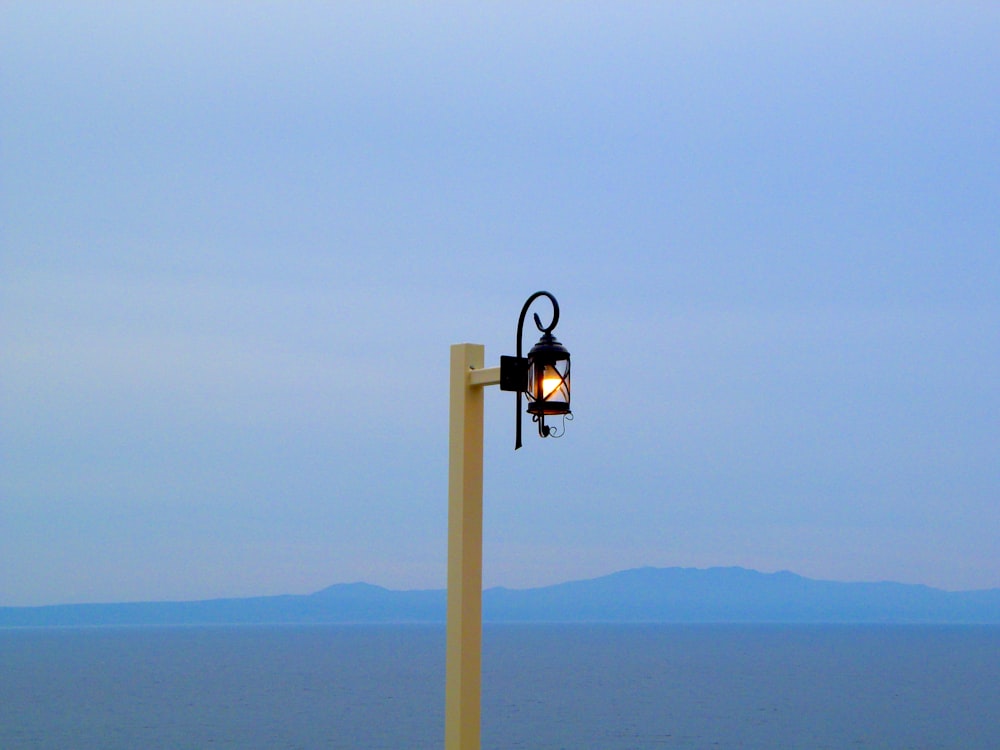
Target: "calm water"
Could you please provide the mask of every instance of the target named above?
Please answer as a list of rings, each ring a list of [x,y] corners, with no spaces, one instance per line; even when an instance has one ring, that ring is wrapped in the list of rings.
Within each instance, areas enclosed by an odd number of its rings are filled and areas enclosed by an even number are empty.
[[[998,750],[1000,739],[1000,627],[626,626],[510,626],[487,626],[484,638],[483,749],[625,750],[635,748],[838,748]],[[239,748],[440,749],[443,745],[444,628],[440,626],[36,629],[0,630],[0,749],[101,750]]]

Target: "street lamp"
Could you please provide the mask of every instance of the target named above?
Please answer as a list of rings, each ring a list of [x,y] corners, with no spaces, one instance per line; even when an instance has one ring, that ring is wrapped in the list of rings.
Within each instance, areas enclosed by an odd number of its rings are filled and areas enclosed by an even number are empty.
[[[559,304],[549,292],[539,291],[529,297],[522,308],[517,327],[517,356],[502,356],[500,367],[484,368],[484,345],[464,343],[451,346],[450,383],[449,504],[445,733],[445,750],[480,750],[482,600],[483,387],[493,385],[518,393],[515,450],[521,447],[522,394],[528,400],[527,410],[537,424],[540,437],[559,437],[563,432],[546,423],[545,418],[559,416],[570,420],[570,353],[551,335],[559,320]],[[552,321],[545,327],[536,312],[533,319],[542,336],[524,358],[522,354],[523,322],[531,304],[542,295],[553,304]]]

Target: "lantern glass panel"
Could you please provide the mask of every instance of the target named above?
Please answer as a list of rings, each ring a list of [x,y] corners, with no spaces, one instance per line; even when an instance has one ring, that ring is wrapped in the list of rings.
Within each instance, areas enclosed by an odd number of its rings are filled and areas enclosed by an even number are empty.
[[[531,400],[528,406],[529,413],[554,414],[563,414],[569,411],[570,394],[569,363],[568,358],[554,361],[544,362],[533,361],[530,365],[528,383],[528,395]]]

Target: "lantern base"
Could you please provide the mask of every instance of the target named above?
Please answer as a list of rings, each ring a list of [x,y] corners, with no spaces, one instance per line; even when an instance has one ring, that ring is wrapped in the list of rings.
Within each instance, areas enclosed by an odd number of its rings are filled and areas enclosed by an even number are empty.
[[[552,402],[546,402],[542,403],[536,402],[530,402],[526,410],[530,414],[534,415],[555,416],[570,414],[571,413],[568,405],[564,403]]]

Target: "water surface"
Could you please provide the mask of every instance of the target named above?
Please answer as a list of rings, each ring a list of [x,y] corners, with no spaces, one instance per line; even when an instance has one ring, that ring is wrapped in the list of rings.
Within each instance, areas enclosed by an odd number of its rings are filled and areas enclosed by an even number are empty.
[[[484,633],[483,749],[629,750],[643,748],[841,748],[997,750],[1000,739],[1000,627],[899,626],[492,625]],[[444,627],[434,626],[283,626],[39,629],[0,630],[0,746],[6,750],[45,749],[110,750],[208,748],[349,748],[353,750],[443,747]]]

